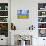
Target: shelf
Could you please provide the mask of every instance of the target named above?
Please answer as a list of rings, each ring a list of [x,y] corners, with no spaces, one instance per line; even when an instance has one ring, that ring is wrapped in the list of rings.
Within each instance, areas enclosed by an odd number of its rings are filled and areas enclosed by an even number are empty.
[[[40,11],[46,11],[46,10],[37,10]]]
[[[40,29],[46,29],[46,28],[37,28]]]
[[[42,16],[37,16],[40,17],[46,17],[46,15]]]
[[[0,10],[1,11],[9,11],[7,10]]]
[[[0,16],[1,17],[9,17],[7,16]]]
[[[46,22],[37,22],[40,23],[46,23]]]
[[[7,22],[0,22],[1,23],[9,23]]]

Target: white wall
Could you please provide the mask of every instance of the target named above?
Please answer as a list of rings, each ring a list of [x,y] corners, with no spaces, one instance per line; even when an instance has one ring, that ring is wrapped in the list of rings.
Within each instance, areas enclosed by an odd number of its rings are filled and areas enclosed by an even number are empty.
[[[28,30],[29,26],[33,25],[32,24],[36,27],[35,28],[33,35],[35,36],[38,36],[37,33],[38,35],[37,31],[38,33],[37,28],[37,11],[38,7],[37,0],[32,1],[34,0],[22,0],[24,1],[20,0],[11,0],[11,22],[12,22],[16,25],[17,29],[18,30],[25,30],[23,31],[27,30]],[[29,13],[30,11],[29,15],[29,19],[17,19],[17,10],[19,9],[29,9]],[[35,37],[33,40],[34,42],[32,43],[36,45],[38,43],[36,42],[35,41]],[[19,31],[17,31],[17,32],[18,32]],[[25,33],[26,33],[26,32],[25,31]],[[36,41],[37,41],[37,40],[36,39]],[[22,31],[21,31],[21,32],[22,32]]]
[[[19,1],[17,0],[12,0],[11,3],[11,16],[12,14],[11,21],[12,19],[11,23],[12,21],[16,26],[17,30],[25,30],[29,28],[30,25],[31,27],[32,23],[32,19],[34,18],[31,17],[35,15],[33,14],[35,9],[37,8],[35,6],[37,5],[36,2],[28,0],[22,0],[24,1],[20,0]],[[17,19],[17,10],[20,9],[29,9],[29,19]]]
[[[46,0],[45,1],[39,0],[40,1],[36,0],[11,0],[11,22],[15,24],[13,25],[16,25],[17,30],[28,30],[29,26],[31,26],[33,23],[34,25],[37,29],[37,23],[36,25],[37,21],[37,17],[38,13],[37,15],[38,11],[37,13],[38,6],[38,2],[45,2]],[[29,9],[29,19],[17,19],[17,10],[20,9]]]
[[[43,38],[38,38],[38,28],[37,30],[38,26],[38,17],[37,19],[38,15],[38,3],[46,3],[46,0],[11,0],[11,22],[14,23],[15,27],[16,25],[17,30],[15,31],[20,30],[28,30],[28,27],[33,24],[35,27],[35,31],[34,29],[33,33],[34,31],[33,36],[32,42],[33,40],[33,46],[42,46],[44,45],[39,45],[42,44],[43,44]],[[29,19],[17,19],[17,10],[19,9],[29,9],[29,13],[30,11],[29,15]],[[25,33],[26,33],[26,32],[25,31]],[[42,39],[42,40],[41,41],[41,39]],[[39,43],[39,44],[38,44],[38,43]]]

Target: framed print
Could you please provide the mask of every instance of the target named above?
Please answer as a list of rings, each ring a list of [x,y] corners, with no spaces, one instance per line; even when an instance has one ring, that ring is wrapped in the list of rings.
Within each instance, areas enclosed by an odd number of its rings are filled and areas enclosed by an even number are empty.
[[[17,18],[20,19],[28,19],[29,17],[29,10],[17,10]]]

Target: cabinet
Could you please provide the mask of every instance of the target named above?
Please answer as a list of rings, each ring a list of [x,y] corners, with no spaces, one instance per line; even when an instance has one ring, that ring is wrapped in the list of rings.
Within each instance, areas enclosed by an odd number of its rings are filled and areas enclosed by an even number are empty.
[[[0,34],[0,45],[8,45],[8,37],[4,37],[6,36],[4,35],[1,36]]]
[[[5,35],[5,37],[8,37],[8,3],[0,3],[0,35]]]
[[[0,3],[0,37],[1,35],[0,40],[0,45],[8,45],[8,3]]]
[[[46,3],[38,3],[38,26],[39,36],[42,37],[46,37]]]

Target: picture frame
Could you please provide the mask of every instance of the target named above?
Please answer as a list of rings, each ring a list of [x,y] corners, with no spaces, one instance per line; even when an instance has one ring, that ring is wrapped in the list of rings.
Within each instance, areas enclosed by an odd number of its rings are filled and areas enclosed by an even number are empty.
[[[28,19],[29,17],[29,10],[23,10],[19,9],[21,10],[17,10],[17,18],[20,19]]]

